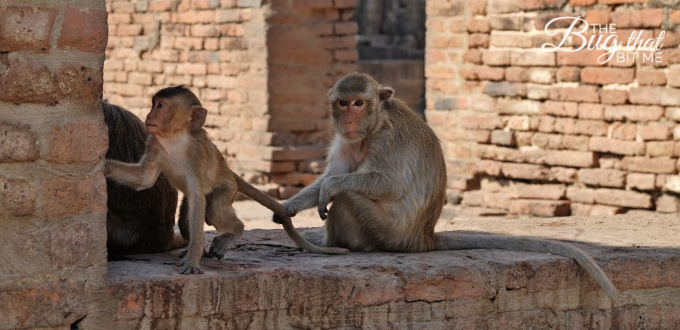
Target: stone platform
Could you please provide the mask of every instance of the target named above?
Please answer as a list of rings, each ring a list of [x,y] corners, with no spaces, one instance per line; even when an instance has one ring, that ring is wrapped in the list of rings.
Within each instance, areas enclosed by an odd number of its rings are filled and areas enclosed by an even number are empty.
[[[77,326],[86,329],[328,329],[332,328],[421,329],[680,329],[680,218],[676,215],[640,215],[590,218],[500,219],[461,221],[445,212],[439,228],[474,231],[479,224],[488,225],[489,231],[562,238],[573,241],[575,235],[590,243],[573,242],[594,257],[621,292],[620,302],[612,303],[572,259],[547,254],[485,250],[415,253],[354,253],[344,256],[328,256],[306,253],[296,248],[282,230],[247,230],[236,251],[230,251],[225,260],[203,259],[201,264],[206,274],[186,276],[177,274],[178,251],[162,254],[133,256],[138,260],[108,262],[108,278],[104,284],[90,290],[89,313]],[[610,225],[622,228],[618,231],[601,229]],[[651,239],[650,230],[657,233],[658,239]],[[215,235],[209,231],[208,242]]]

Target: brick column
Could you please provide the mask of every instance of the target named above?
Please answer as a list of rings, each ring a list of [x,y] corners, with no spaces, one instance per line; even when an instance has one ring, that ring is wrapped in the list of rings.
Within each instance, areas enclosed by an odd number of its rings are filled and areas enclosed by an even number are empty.
[[[100,170],[107,147],[107,131],[99,102],[102,92],[102,71],[107,34],[107,15],[104,0],[78,1],[57,0],[48,2],[31,0],[11,5],[4,1],[0,8],[0,243],[2,250],[0,258],[0,329],[21,328],[65,328],[86,315],[88,286],[101,282],[106,277],[106,182]]]

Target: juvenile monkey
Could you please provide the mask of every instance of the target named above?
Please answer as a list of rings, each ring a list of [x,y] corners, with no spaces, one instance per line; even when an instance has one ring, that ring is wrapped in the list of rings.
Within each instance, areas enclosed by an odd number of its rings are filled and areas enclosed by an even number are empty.
[[[138,163],[132,164],[111,160],[106,161],[104,171],[109,178],[141,190],[151,187],[161,173],[165,175],[171,184],[185,195],[181,209],[179,223],[183,236],[189,240],[189,247],[178,264],[182,274],[204,273],[199,266],[201,256],[205,254],[222,259],[229,249],[234,247],[238,238],[243,234],[244,225],[237,217],[232,206],[238,190],[283,217],[285,230],[299,246],[310,252],[333,254],[347,254],[347,249],[320,247],[314,246],[300,236],[294,228],[283,206],[236,175],[229,169],[225,160],[217,148],[209,139],[206,131],[202,128],[206,119],[207,112],[193,92],[182,86],[163,88],[152,97],[152,108],[146,118],[145,124],[149,133],[144,154]],[[219,234],[212,242],[209,252],[204,252],[203,222],[215,227]]]
[[[435,234],[434,228],[445,203],[446,169],[440,142],[432,130],[401,101],[392,97],[393,89],[381,85],[368,75],[353,73],[342,78],[328,93],[334,137],[328,150],[326,171],[315,182],[284,203],[289,216],[293,216],[302,210],[316,206],[321,218],[325,220],[325,233],[313,232],[306,236],[313,242],[330,247],[343,247],[355,251],[419,252],[435,250],[480,249],[497,249],[551,253],[574,258],[598,283],[610,298],[615,299],[617,292],[612,283],[591,257],[576,247],[556,241],[499,235]],[[279,215],[274,215],[274,221],[280,222]],[[330,200],[334,204],[327,210]]]

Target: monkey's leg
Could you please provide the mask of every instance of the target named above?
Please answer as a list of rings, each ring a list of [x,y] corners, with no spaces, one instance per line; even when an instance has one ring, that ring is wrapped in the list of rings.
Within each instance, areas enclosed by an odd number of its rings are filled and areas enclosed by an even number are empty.
[[[206,206],[206,198],[201,194],[190,194],[188,197],[188,220],[189,224],[190,240],[187,252],[178,265],[181,266],[180,274],[202,274],[203,270],[199,266],[201,257],[204,251],[204,247],[205,237],[203,227],[204,229],[204,221]],[[198,191],[198,189],[193,189],[194,191]]]
[[[237,216],[234,209],[231,205],[234,199],[236,191],[232,189],[224,188],[219,188],[207,195],[206,223],[214,226],[220,235],[214,238],[209,251],[209,255],[214,256],[221,260],[228,250],[235,248],[237,242],[244,232],[244,224]]]
[[[190,237],[191,237],[189,228],[188,211],[188,201],[185,195],[182,201],[180,206],[178,224],[182,238],[186,241],[190,241]],[[204,247],[202,257],[212,257]],[[184,258],[189,250],[183,250],[180,254],[180,258]]]

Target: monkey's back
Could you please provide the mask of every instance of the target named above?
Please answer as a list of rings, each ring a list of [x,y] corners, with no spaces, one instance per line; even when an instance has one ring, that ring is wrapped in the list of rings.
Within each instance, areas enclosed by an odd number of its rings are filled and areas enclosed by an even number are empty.
[[[145,190],[137,191],[133,188],[117,183],[111,179],[107,179],[108,206],[107,219],[107,248],[110,255],[133,253],[167,251],[171,249],[174,237],[175,214],[177,203],[177,193],[162,174],[153,187]],[[132,113],[120,107],[103,102],[104,117],[109,130],[109,148],[106,154],[105,158],[131,163],[138,162],[144,152],[147,134],[144,123]]]
[[[408,211],[411,215],[408,230],[423,236],[419,238],[427,240],[428,249],[432,249],[433,243],[434,228],[446,199],[446,183],[447,177],[444,157],[440,142],[433,130],[402,101],[393,97],[384,105],[391,127],[393,142],[399,158],[407,163],[400,165],[403,172],[403,178],[409,183],[403,201],[407,208],[414,208]]]

